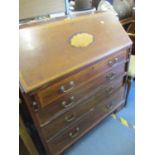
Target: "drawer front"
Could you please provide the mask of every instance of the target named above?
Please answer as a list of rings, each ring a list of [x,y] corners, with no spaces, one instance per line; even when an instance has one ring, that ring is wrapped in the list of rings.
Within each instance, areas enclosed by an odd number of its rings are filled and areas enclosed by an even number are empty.
[[[81,118],[84,117],[87,112],[92,108],[96,106],[99,102],[97,102],[101,97],[102,99],[109,96],[114,92],[120,88],[123,84],[123,76],[122,78],[118,78],[117,80],[111,82],[106,86],[100,86],[89,98],[84,100],[79,104],[76,106],[72,108],[67,112],[61,115],[55,119],[53,120],[47,125],[42,128],[42,131],[44,135],[47,140],[50,139],[68,126],[70,125]]]
[[[89,93],[94,91],[95,89],[101,85],[105,85],[111,81],[112,81],[120,77],[124,76],[125,73],[124,72],[125,65],[124,63],[120,65],[115,67],[111,70],[106,73],[101,74],[98,78],[97,76],[97,78],[85,83],[81,88],[77,88],[74,92],[60,98],[52,103],[48,106],[44,108],[40,108],[40,109],[36,114],[38,120],[42,127],[43,126],[49,122],[50,117],[55,117],[65,112],[71,108],[71,107],[75,106],[85,98],[89,97]]]
[[[81,85],[84,82],[94,77],[102,72],[115,66],[121,62],[125,62],[127,57],[128,52],[126,51],[120,51],[122,52],[118,52],[112,55],[107,57],[106,59],[99,62],[91,66],[86,68],[79,72],[74,74],[73,75],[66,78],[65,79],[55,83],[50,86],[39,91],[38,92],[36,98],[39,100],[41,108],[42,107],[44,107],[49,104],[53,101],[62,96],[67,94],[67,93],[71,92]]]
[[[117,107],[118,104],[121,103],[123,104],[125,101],[125,93],[124,95],[125,88],[123,85],[116,94],[115,92],[112,96],[112,98],[108,98],[106,102],[104,104],[104,100],[100,99],[102,100],[95,108],[93,112],[94,114],[94,118],[96,118],[96,119],[103,116],[105,114],[109,113],[114,110],[116,106]]]
[[[52,153],[56,154],[61,153],[58,151],[66,149],[68,147],[72,144],[83,135],[87,132],[104,118],[114,110],[120,105],[122,104],[124,88],[122,88],[112,97],[106,100],[100,100],[100,104],[98,105],[93,109],[91,109],[83,119],[75,123],[72,127],[67,129],[62,133],[56,137],[52,140],[47,143],[49,148],[50,149]],[[115,105],[114,103],[112,107],[107,109],[107,105],[111,104],[112,101],[115,101]],[[102,108],[101,109],[101,110],[98,109]]]

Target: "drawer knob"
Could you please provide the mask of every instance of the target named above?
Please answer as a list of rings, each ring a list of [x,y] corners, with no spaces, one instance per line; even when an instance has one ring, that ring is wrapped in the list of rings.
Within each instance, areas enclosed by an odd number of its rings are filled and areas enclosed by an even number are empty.
[[[39,109],[38,105],[36,101],[34,101],[33,100],[32,105],[35,111],[38,111]]]
[[[75,85],[74,81],[70,81],[69,84],[69,88],[67,89],[64,88],[66,87],[62,85],[60,88],[60,90],[63,94],[64,93],[71,91],[74,87]]]
[[[71,106],[74,102],[74,96],[71,96],[70,98],[70,102],[68,104],[66,101],[62,101],[61,105],[65,108],[67,108]]]
[[[107,80],[113,80],[115,78],[116,74],[115,72],[111,72],[110,74],[106,75]]]
[[[66,116],[65,118],[66,122],[70,122],[74,120],[75,120],[76,116],[75,117],[75,113],[71,114],[70,116]]]
[[[114,59],[109,61],[108,64],[111,66],[115,65],[118,61],[118,58],[117,57],[115,58]]]
[[[79,127],[77,127],[74,132],[70,132],[69,135],[70,138],[76,138],[74,137],[78,136],[80,130]]]

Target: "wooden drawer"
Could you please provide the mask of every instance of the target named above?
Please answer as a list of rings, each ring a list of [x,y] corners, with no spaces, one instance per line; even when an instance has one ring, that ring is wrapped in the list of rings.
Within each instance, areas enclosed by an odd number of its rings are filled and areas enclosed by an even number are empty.
[[[120,96],[124,94],[124,92],[118,93],[120,88],[125,81],[123,77],[126,73],[132,44],[130,39],[123,29],[121,25],[116,18],[109,13],[95,13],[92,15],[87,15],[70,19],[72,20],[63,20],[52,22],[51,21],[32,24],[25,26],[20,29],[20,63],[19,70],[20,92],[26,104],[25,108],[28,112],[40,137],[41,142],[44,146],[47,155],[57,155],[62,152],[107,116],[119,108],[123,105],[123,100]],[[88,43],[90,38],[92,42],[83,48],[79,43],[79,47],[73,47],[72,44],[73,38],[79,39],[79,35],[81,37],[80,41],[86,41],[85,37],[88,37]],[[70,122],[66,122],[66,118]]]
[[[103,60],[88,67],[79,72],[76,73],[71,76],[67,77],[66,78],[55,83],[46,88],[42,89],[43,90],[38,91],[36,97],[39,102],[41,107],[44,107],[51,103],[53,101],[60,97],[65,95],[68,93],[73,91],[74,90],[87,80],[91,79],[102,72],[104,72],[108,69],[109,69],[123,61],[124,63],[126,60],[128,52],[126,51],[121,51],[107,57],[105,57],[105,60]]]
[[[91,94],[89,98],[84,100],[79,104],[76,106],[72,108],[67,112],[61,115],[55,119],[51,121],[52,122],[42,128],[42,131],[44,135],[48,142],[48,139],[50,139],[61,131],[65,129],[68,126],[74,122],[85,116],[85,115],[91,108],[95,107],[98,103],[98,99],[110,96],[113,92],[117,91],[123,84],[123,76],[122,78],[118,78],[117,80],[110,82],[111,83],[105,86],[101,86],[98,88],[93,92]]]
[[[94,118],[97,119],[99,117],[101,117],[105,114],[109,113],[115,109],[115,106],[116,108],[119,102],[119,104],[122,103],[122,105],[125,101],[125,96],[124,92],[125,90],[125,86],[122,86],[119,90],[119,91],[113,94],[111,98],[107,98],[107,100],[105,103],[104,100],[101,99],[100,104],[98,104],[95,108],[93,112],[94,114]]]
[[[59,150],[64,150],[78,139],[87,132],[104,118],[115,109],[120,105],[123,103],[123,94],[124,88],[122,88],[110,98],[107,100],[101,100],[99,105],[93,109],[90,110],[83,119],[75,123],[72,127],[67,129],[62,133],[56,137],[52,140],[47,143],[50,150],[56,155],[60,153]],[[113,104],[113,108],[112,109],[110,108],[107,112],[107,107],[104,105],[108,105],[113,101],[115,101],[115,104]],[[100,110],[98,109],[103,108]]]
[[[55,101],[44,108],[40,108],[38,112],[36,114],[38,120],[41,126],[43,126],[47,124],[54,118],[70,109],[72,107],[76,105],[84,99],[89,97],[89,93],[94,91],[95,89],[101,85],[107,85],[108,83],[109,82],[114,80],[118,78],[119,76],[122,80],[122,76],[124,76],[125,72],[124,74],[125,63],[121,64],[120,65],[113,68],[109,71],[105,73],[103,73],[98,77],[89,81],[87,81],[84,85],[79,88],[75,89],[75,91],[64,96]],[[74,100],[70,100],[73,96]],[[66,106],[63,105],[64,102]]]

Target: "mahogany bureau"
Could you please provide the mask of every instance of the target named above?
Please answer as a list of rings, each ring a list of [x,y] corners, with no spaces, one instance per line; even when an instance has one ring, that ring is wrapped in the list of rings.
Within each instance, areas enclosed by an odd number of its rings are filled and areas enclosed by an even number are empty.
[[[20,90],[25,101],[36,128],[48,155],[57,155],[61,153],[94,127],[106,117],[124,106],[125,98],[125,90],[126,76],[132,43],[116,17],[109,13],[96,13],[92,15],[86,15],[70,19],[68,18],[59,21],[34,24],[24,27],[20,27],[19,37],[20,41],[20,56],[19,60],[20,80]]]

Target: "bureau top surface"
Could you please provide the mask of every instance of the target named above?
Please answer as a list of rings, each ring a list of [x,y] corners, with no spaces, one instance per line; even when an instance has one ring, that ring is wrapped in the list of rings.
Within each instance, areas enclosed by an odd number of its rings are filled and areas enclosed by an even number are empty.
[[[105,56],[111,53],[116,51],[130,46],[131,42],[126,33],[117,19],[112,14],[108,13],[98,13],[91,15],[87,15],[70,19],[54,22],[48,22],[36,25],[29,26],[24,28],[21,28],[19,32],[19,59],[20,81],[20,85],[25,92],[30,92],[40,87],[48,82],[52,81],[75,70],[87,65],[91,64],[91,63],[101,59]],[[71,43],[71,39],[74,35],[77,36],[77,33],[82,33],[87,34],[91,39],[93,38],[92,43],[85,47],[74,47]],[[79,42],[82,40],[80,38]]]

